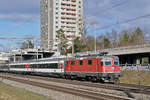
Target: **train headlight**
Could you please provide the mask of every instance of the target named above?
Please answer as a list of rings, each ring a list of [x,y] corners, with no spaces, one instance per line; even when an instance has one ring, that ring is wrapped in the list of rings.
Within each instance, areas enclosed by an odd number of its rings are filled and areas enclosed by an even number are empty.
[[[112,67],[112,71],[113,70],[116,68]]]

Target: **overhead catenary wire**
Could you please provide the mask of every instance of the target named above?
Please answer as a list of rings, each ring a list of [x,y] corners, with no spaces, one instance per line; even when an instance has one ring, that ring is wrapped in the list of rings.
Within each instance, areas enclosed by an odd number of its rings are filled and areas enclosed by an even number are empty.
[[[128,0],[126,0],[122,2],[116,3],[113,5],[112,6],[101,11],[101,13],[104,13],[111,10],[112,9],[119,7],[119,6],[124,5],[125,3],[127,3]],[[93,21],[92,22],[90,22],[90,25],[92,23],[93,24]],[[98,22],[96,22],[96,24],[98,24]],[[95,22],[94,23],[95,24]],[[96,20],[95,21],[96,21]]]
[[[120,22],[119,22],[109,25],[99,28],[99,30],[106,29],[114,26],[123,24],[131,22],[137,20],[142,19],[148,17],[150,17],[150,14],[145,14],[147,15],[138,16],[134,18],[130,19]]]
[[[30,38],[12,38],[0,37],[0,40],[39,40],[41,38],[34,38],[36,37]]]
[[[125,0],[125,1],[117,3],[113,5],[109,8],[107,8],[102,11],[100,11],[104,13],[111,10],[112,9],[116,8],[125,4],[125,2],[126,4],[128,0]]]

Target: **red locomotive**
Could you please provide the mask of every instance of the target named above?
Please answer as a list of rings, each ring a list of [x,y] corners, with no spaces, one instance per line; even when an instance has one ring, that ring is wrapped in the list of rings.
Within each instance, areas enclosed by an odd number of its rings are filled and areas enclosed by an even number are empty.
[[[121,77],[120,70],[119,61],[118,57],[114,56],[102,56],[100,57],[92,57],[78,58],[70,59],[66,61],[65,70],[65,75],[68,77],[74,78],[79,77],[85,78],[86,79],[95,81],[98,80],[103,81],[107,80],[111,82],[118,82],[119,80],[120,75]]]

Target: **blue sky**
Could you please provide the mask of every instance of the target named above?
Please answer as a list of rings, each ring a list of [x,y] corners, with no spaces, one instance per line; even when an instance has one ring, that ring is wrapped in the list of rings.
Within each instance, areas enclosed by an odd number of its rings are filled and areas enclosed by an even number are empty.
[[[96,30],[97,35],[104,34],[104,33],[113,29],[120,30],[134,27],[138,27],[138,26],[144,29],[147,34],[150,34],[149,32],[150,28],[149,29],[150,23],[150,17],[145,18],[133,21],[133,22],[116,25],[105,29],[100,29],[103,27],[117,23],[140,16],[148,14],[150,14],[150,0],[84,0],[84,16],[86,20],[87,26],[90,27],[89,32],[89,34],[92,34],[94,30],[92,23],[95,22],[96,27],[97,31]],[[40,0],[14,0],[10,2],[10,0],[0,0],[0,38],[5,37],[3,38],[22,37],[40,37]],[[13,49],[14,47],[24,41],[10,41],[6,40],[4,41],[0,40],[0,50],[5,49],[12,47]]]

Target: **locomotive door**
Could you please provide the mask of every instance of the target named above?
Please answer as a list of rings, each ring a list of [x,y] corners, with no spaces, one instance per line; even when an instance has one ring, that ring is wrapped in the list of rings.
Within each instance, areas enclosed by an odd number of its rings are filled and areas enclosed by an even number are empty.
[[[104,63],[103,59],[98,59],[98,64],[99,68],[98,66],[98,72],[103,72],[104,64]]]
[[[71,71],[71,61],[67,61],[66,67],[66,71]]]
[[[26,71],[27,72],[31,71],[30,70],[30,64],[27,64],[25,65]]]
[[[96,59],[96,72],[101,72],[101,66],[100,59]]]

